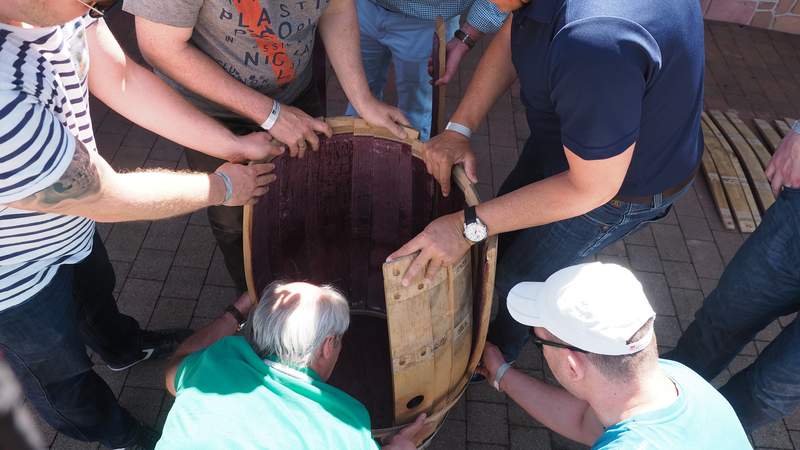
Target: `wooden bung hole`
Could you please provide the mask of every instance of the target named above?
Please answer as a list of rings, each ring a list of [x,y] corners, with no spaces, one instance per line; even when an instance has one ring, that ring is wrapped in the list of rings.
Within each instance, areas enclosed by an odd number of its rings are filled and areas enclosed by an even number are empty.
[[[413,409],[420,405],[423,401],[424,400],[424,396],[422,395],[418,395],[411,399],[406,405],[408,409]]]

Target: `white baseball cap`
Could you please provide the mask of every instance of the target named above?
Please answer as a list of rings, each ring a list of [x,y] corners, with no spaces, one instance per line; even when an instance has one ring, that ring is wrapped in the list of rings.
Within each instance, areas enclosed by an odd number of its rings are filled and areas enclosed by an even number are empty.
[[[635,353],[645,348],[652,341],[653,330],[636,342],[626,343],[646,322],[656,316],[645,295],[641,284],[629,270],[618,265],[596,262],[567,267],[553,274],[544,282],[522,282],[512,288],[507,298],[507,306],[512,317],[520,323],[534,327],[543,327],[556,337],[568,344],[591,353],[606,355],[626,355]]]

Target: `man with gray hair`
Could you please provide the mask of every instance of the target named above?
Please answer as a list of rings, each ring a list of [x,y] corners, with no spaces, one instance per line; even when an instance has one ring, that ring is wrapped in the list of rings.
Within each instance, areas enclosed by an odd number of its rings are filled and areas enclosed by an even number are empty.
[[[340,355],[343,335],[349,326],[349,306],[344,296],[332,287],[299,282],[290,283],[274,282],[265,289],[260,302],[253,308],[249,296],[245,293],[217,319],[196,332],[178,348],[166,371],[167,389],[177,397],[167,419],[157,449],[217,449],[230,448],[293,449],[377,449],[379,445],[371,438],[369,413],[362,404],[344,392],[326,383]],[[422,429],[424,414],[397,435],[385,449],[399,450],[414,449],[413,438]],[[232,336],[247,323],[243,336]]]

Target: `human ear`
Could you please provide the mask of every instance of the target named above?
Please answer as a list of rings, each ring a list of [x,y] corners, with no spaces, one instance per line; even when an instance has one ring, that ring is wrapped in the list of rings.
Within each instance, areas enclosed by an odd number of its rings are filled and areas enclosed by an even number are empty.
[[[568,354],[566,358],[568,369],[568,375],[570,379],[577,382],[581,380],[585,377],[585,362],[579,355],[572,351],[568,351]]]
[[[323,342],[321,350],[323,359],[328,360],[332,358],[335,354],[336,342],[336,338],[332,336],[327,336]]]

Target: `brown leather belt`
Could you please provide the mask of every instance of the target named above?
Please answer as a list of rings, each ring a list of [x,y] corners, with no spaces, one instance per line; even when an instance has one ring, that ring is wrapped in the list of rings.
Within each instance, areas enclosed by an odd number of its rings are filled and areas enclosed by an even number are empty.
[[[654,196],[659,195],[656,194],[645,196],[615,196],[609,203],[615,207],[620,207],[622,202],[628,203],[645,204],[651,204]],[[693,181],[699,169],[699,164],[685,180],[661,192],[662,199],[675,195]]]

